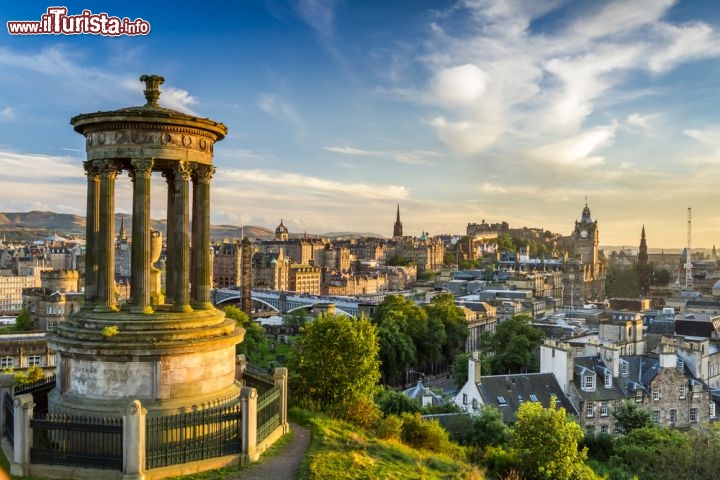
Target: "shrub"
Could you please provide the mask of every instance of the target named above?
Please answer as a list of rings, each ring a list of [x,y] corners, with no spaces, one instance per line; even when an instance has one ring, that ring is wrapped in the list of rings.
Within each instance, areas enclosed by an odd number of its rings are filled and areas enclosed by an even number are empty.
[[[381,419],[377,423],[375,428],[377,436],[383,439],[393,439],[400,440],[402,432],[403,420],[397,415],[391,414]]]

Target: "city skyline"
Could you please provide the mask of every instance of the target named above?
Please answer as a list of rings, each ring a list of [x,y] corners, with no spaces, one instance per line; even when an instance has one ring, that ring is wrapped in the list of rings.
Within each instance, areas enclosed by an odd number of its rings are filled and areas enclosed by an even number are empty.
[[[84,142],[68,123],[77,114],[143,104],[141,73],[164,75],[160,104],[227,124],[229,136],[215,146],[216,173],[212,192],[212,224],[276,226],[281,218],[292,232],[363,231],[390,236],[398,203],[406,235],[464,233],[467,223],[508,221],[512,227],[531,226],[569,235],[587,200],[593,219],[599,220],[600,244],[636,246],[645,224],[649,248],[682,248],[686,245],[687,207],[693,211],[693,247],[712,248],[718,237],[720,217],[712,207],[718,195],[712,178],[720,171],[720,37],[720,6],[664,0],[589,3],[577,1],[498,2],[489,0],[392,2],[311,0],[292,2],[271,0],[236,4],[177,2],[170,8],[133,2],[63,2],[70,16],[87,10],[133,20],[141,18],[151,26],[148,35],[9,35],[6,21],[39,20],[52,4],[16,4],[3,6],[0,59],[0,211],[47,210],[85,215]],[[125,182],[117,191],[117,212],[130,213],[130,186]],[[154,218],[162,218],[164,203],[156,194],[152,203]]]

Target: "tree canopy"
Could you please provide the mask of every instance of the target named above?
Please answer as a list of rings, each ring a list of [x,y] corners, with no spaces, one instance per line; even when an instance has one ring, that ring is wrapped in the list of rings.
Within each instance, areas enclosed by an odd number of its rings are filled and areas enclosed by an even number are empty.
[[[236,351],[239,354],[244,354],[251,363],[260,361],[261,357],[269,351],[269,347],[264,328],[256,322],[251,321],[247,314],[237,307],[232,305],[225,306],[223,310],[227,318],[231,319],[236,321],[237,325],[245,329],[245,335],[242,343],[238,344]]]
[[[631,432],[636,429],[653,426],[655,423],[652,418],[652,412],[647,408],[640,406],[634,401],[625,401],[612,411],[612,415],[615,420],[617,428],[621,432],[626,434]]]
[[[326,412],[360,401],[367,401],[371,403],[380,376],[378,356],[379,347],[376,327],[365,318],[351,319],[343,315],[325,314],[301,328],[301,334],[293,347],[289,365],[294,392],[310,405],[314,405]]]
[[[489,363],[493,374],[503,374],[533,372],[539,371],[539,360],[538,349],[544,336],[543,332],[531,326],[532,317],[525,314],[519,314],[498,324],[494,332],[487,332],[481,336],[480,343],[482,354],[490,357]]]

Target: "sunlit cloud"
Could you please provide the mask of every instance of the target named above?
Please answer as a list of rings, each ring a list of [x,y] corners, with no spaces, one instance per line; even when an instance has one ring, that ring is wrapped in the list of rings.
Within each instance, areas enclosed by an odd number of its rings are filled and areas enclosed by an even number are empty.
[[[399,163],[417,165],[431,165],[434,163],[427,157],[436,157],[441,155],[437,152],[417,150],[411,151],[405,151],[395,150],[391,151],[369,150],[360,149],[347,146],[326,146],[324,150],[344,155],[365,157],[388,158]]]

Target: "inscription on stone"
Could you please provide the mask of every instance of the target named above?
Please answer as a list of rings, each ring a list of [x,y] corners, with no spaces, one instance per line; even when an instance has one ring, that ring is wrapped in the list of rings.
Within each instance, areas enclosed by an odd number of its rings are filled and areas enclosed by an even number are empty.
[[[100,398],[150,397],[152,393],[153,367],[152,362],[103,362],[79,360],[72,360],[69,393]]]

